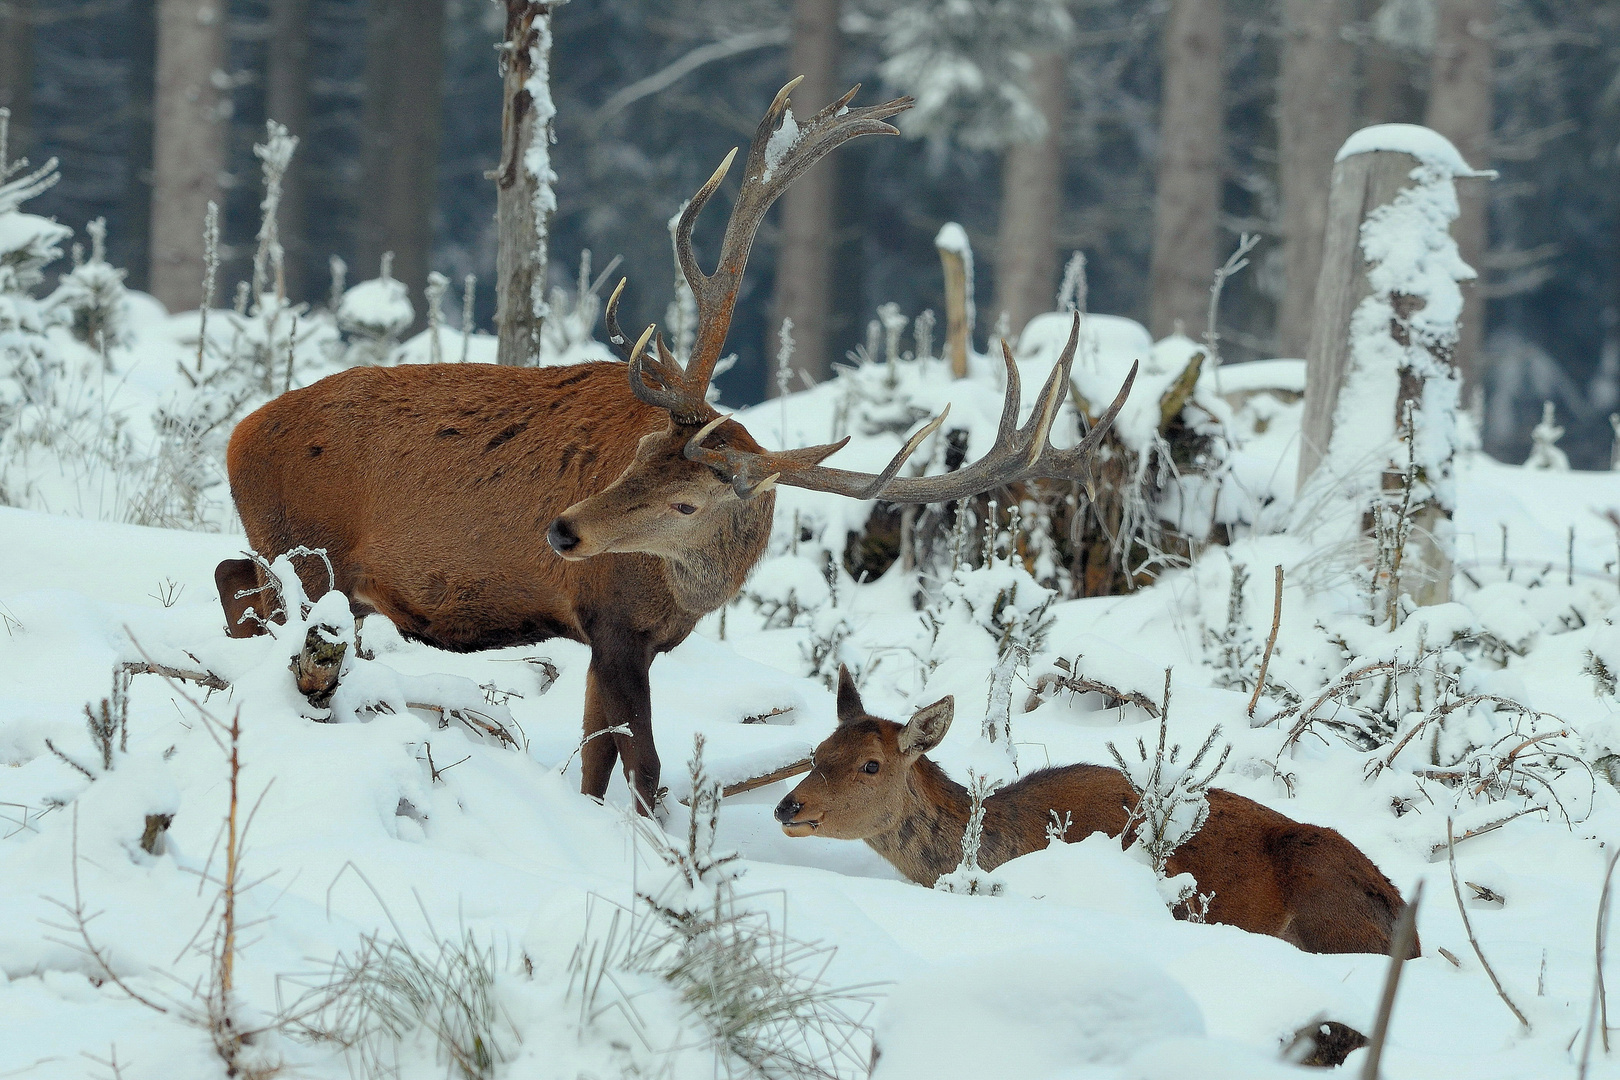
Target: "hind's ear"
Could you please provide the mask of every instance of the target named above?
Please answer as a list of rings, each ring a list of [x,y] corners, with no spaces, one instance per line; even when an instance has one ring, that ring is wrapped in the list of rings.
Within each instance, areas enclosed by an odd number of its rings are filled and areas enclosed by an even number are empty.
[[[841,664],[839,671],[839,681],[837,695],[837,718],[840,725],[849,723],[864,718],[866,714],[853,678],[847,667]]]
[[[908,755],[926,753],[938,745],[946,735],[954,716],[954,697],[948,696],[917,711],[900,733],[898,741],[901,752]]]

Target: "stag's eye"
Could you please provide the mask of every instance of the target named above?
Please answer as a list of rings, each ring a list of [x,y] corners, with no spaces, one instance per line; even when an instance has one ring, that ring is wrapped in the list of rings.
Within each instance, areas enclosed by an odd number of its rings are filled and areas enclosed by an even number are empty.
[[[867,774],[877,774],[880,770],[880,763],[875,760],[870,760],[862,767],[862,771]]]
[[[673,504],[673,509],[683,515],[690,515],[695,513],[697,509],[694,505],[687,503],[682,502]]]

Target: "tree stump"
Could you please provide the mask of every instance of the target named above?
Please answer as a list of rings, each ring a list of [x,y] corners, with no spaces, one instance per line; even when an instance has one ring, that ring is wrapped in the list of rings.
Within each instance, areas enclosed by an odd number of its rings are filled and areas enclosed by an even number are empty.
[[[309,628],[301,651],[293,657],[289,667],[294,674],[297,688],[314,707],[327,709],[337,688],[348,645],[347,641],[336,638],[336,628],[318,625]]]

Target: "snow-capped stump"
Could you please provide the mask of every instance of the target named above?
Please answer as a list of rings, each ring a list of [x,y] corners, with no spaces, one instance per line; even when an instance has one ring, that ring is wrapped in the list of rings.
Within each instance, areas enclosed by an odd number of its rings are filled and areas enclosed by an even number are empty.
[[[1079,507],[1065,505],[1053,514],[1052,533],[1070,538],[1070,567],[1076,595],[1091,596],[1125,593],[1149,581],[1165,557],[1187,557],[1192,542],[1223,537],[1210,535],[1216,489],[1207,479],[1228,456],[1226,429],[1232,411],[1218,393],[1215,376],[1205,363],[1207,350],[1183,338],[1156,347],[1145,329],[1128,318],[1087,314],[1082,323],[1080,348],[1071,373],[1070,408],[1084,420],[1076,430],[1090,430],[1134,363],[1143,362],[1127,400],[1103,440]],[[1051,313],[1033,318],[1020,337],[1015,356],[1039,368],[1057,356],[1067,338],[1070,314]]]
[[[301,649],[292,659],[290,665],[298,690],[316,708],[327,708],[337,688],[354,630],[347,598],[335,590],[328,592],[310,613],[309,623]],[[340,604],[342,609],[342,618],[327,618],[337,614],[336,609]]]
[[[401,336],[414,323],[415,313],[406,284],[391,277],[392,252],[384,252],[377,278],[357,284],[344,293],[336,311],[337,326],[350,340],[345,362],[347,366],[387,363]]]

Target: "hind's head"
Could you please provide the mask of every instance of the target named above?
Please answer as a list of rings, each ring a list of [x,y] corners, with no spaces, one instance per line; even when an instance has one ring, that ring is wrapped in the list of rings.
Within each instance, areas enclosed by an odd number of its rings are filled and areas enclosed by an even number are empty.
[[[922,757],[940,743],[948,730],[954,714],[954,700],[949,696],[920,710],[904,725],[867,714],[848,670],[841,667],[837,702],[838,728],[814,750],[811,773],[779,803],[774,814],[788,836],[820,835],[849,840],[865,839],[894,829],[905,814],[910,771]]]

